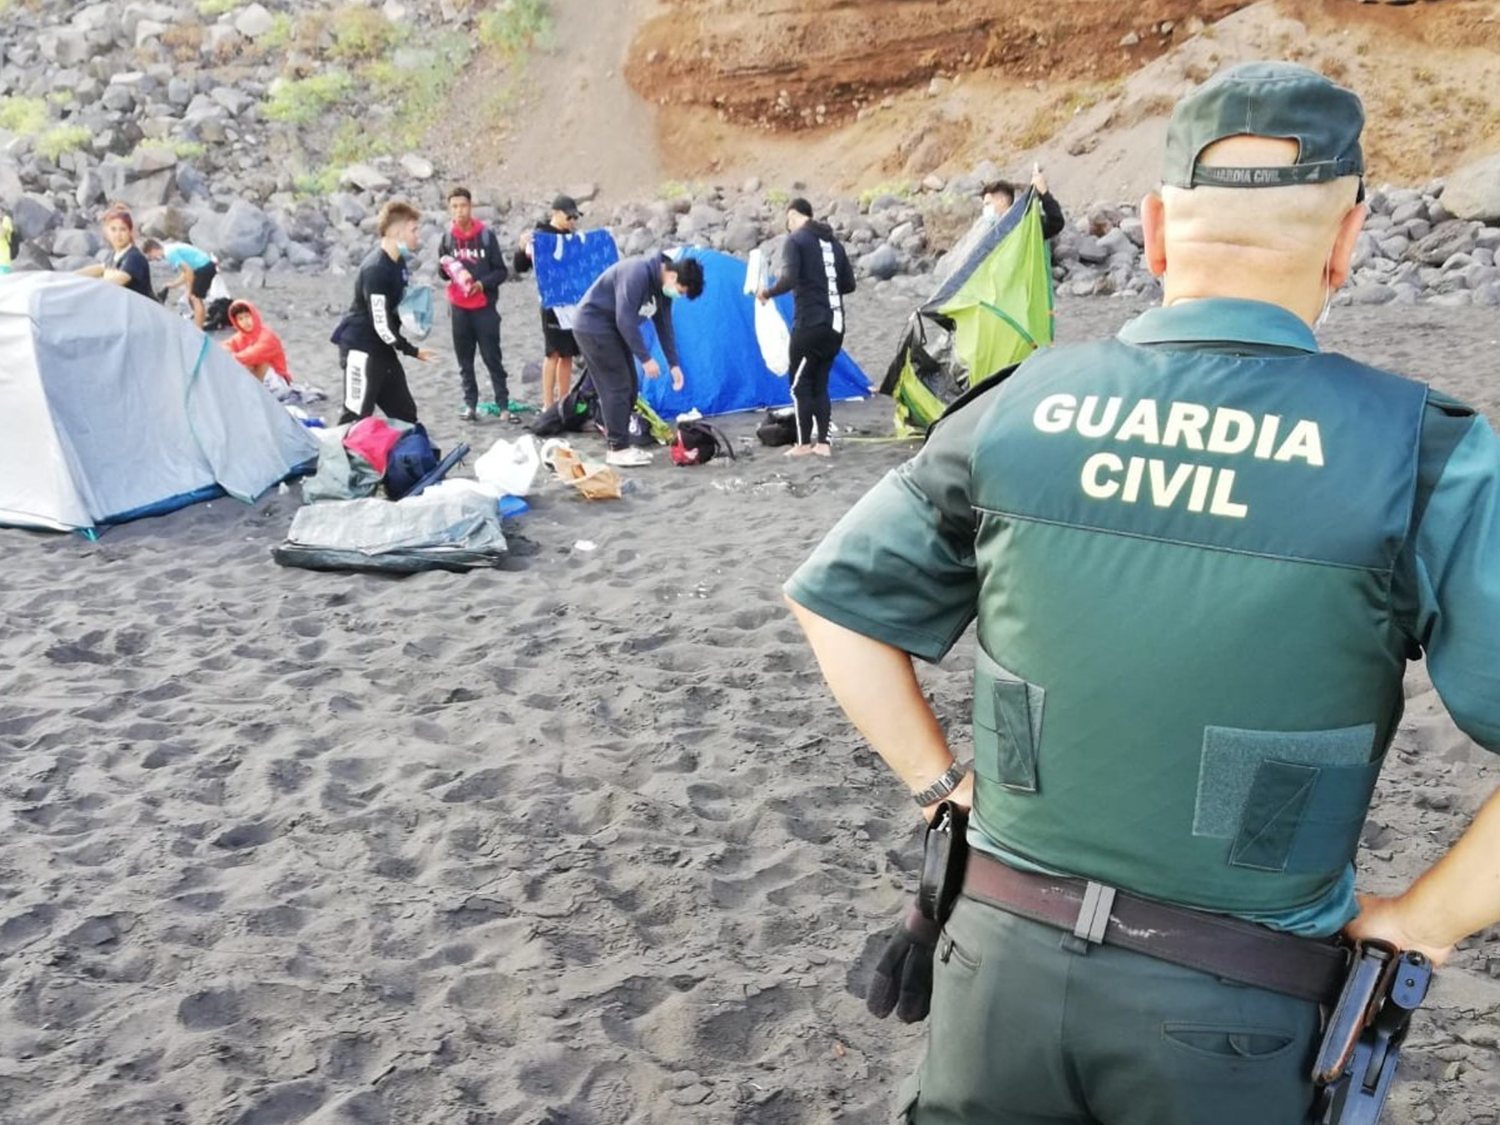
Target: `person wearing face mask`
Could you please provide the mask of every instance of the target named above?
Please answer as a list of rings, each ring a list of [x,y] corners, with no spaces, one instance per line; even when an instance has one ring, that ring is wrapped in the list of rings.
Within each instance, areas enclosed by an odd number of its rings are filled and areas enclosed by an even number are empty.
[[[842,347],[845,329],[844,296],[855,291],[856,283],[846,251],[827,224],[813,220],[813,206],[804,198],[791,200],[786,215],[787,236],[783,245],[781,276],[773,286],[757,291],[757,299],[763,303],[786,292],[794,293],[794,313],[789,352],[792,393],[796,405],[797,441],[787,452],[786,456],[830,455],[831,405],[828,388],[831,369]]]
[[[417,249],[420,212],[404,201],[394,200],[383,205],[376,221],[380,243],[363,261],[357,274],[352,304],[337,328],[334,339],[340,348],[344,372],[344,400],[339,425],[372,415],[377,408],[392,419],[416,423],[417,411],[400,358],[403,354],[428,363],[434,359],[433,353],[408,341],[403,335],[399,307],[407,285],[406,257]]]
[[[646,344],[641,327],[647,318],[653,322],[661,348],[668,362],[673,388],[679,390],[685,385],[672,327],[672,302],[678,298],[696,299],[704,289],[703,265],[686,253],[676,258],[660,253],[621,260],[606,270],[589,288],[578,308],[574,334],[595,385],[606,428],[609,465],[633,468],[651,463],[650,452],[630,446],[630,421],[638,394],[636,362],[640,362],[647,378],[659,378],[661,371]]]
[[[546,409],[567,396],[571,388],[573,359],[580,353],[572,329],[563,324],[558,309],[543,306],[541,313],[545,356],[542,371],[542,410]],[[534,235],[538,232],[562,236],[577,232],[580,213],[577,202],[569,195],[558,195],[552,202],[549,218],[524,235],[514,256],[513,265],[518,278],[533,267]]]
[[[889,940],[867,1000],[873,1014],[930,1021],[930,1049],[896,1107],[908,1125],[1283,1125],[1311,1120],[1318,1036],[1348,971],[1346,942],[1381,942],[1440,966],[1460,940],[1500,923],[1500,793],[1491,796],[1449,853],[1400,895],[1356,895],[1355,859],[1371,796],[1402,717],[1405,664],[1420,656],[1454,723],[1481,748],[1500,753],[1500,438],[1477,410],[1419,383],[1321,349],[1312,328],[1347,277],[1363,222],[1363,105],[1355,93],[1300,65],[1263,61],[1225,70],[1178,103],[1167,130],[1163,186],[1141,205],[1146,259],[1165,295],[1112,339],[1044,349],[967,394],[931,431],[923,451],[872,489],[833,530],[785,587],[833,693],[928,817],[968,809],[967,857],[947,869],[956,896],[924,895]],[[957,760],[911,663],[945,656],[974,622],[973,767]]]
[[[151,281],[150,264],[143,252],[135,245],[135,230],[131,213],[123,204],[113,204],[100,219],[103,234],[111,251],[105,263],[90,265],[78,271],[79,276],[97,278],[118,285],[149,299],[156,300]]]

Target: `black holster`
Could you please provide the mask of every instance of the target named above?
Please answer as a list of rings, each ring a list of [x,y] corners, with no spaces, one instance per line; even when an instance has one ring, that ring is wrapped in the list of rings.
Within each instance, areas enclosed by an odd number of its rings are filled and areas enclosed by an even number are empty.
[[[946,922],[962,886],[967,854],[966,830],[967,810],[951,802],[945,801],[939,805],[926,831],[922,869],[917,898],[917,907],[922,916],[940,926]]]

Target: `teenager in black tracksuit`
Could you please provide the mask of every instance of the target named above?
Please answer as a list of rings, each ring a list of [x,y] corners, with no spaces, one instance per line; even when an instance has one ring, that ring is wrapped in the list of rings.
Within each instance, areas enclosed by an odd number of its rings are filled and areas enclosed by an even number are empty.
[[[419,213],[407,203],[393,200],[382,208],[377,223],[382,242],[363,260],[357,276],[353,301],[335,333],[344,369],[344,403],[339,425],[372,415],[378,407],[388,418],[415,423],[418,414],[400,359],[401,353],[429,363],[433,354],[403,338],[398,309],[408,281],[403,252],[416,250]]]
[[[501,320],[497,306],[498,288],[509,275],[496,233],[472,217],[472,195],[465,187],[455,187],[450,193],[448,204],[452,224],[439,243],[439,273],[449,281],[446,294],[450,307],[453,343],[459,365],[464,401],[460,416],[465,421],[475,420],[477,412],[492,416],[504,414],[512,423],[520,420],[509,408],[508,377],[503,365],[501,342]],[[495,400],[480,405],[474,365],[476,346],[489,372]],[[470,286],[462,285],[444,262],[451,258],[470,274]]]
[[[788,235],[784,242],[782,274],[775,284],[758,292],[758,300],[765,301],[787,292],[794,292],[795,309],[790,341],[790,371],[797,416],[797,442],[787,455],[831,455],[829,377],[842,345],[845,328],[844,297],[857,287],[847,254],[827,224],[814,221],[809,201],[799,198],[789,203],[787,215]]]

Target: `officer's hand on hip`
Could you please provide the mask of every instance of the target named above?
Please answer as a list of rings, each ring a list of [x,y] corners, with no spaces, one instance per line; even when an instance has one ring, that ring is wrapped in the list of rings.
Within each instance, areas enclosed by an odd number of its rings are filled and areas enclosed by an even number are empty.
[[[1431,944],[1423,940],[1420,928],[1420,919],[1411,919],[1402,899],[1370,895],[1359,895],[1360,913],[1343,931],[1345,937],[1355,942],[1374,939],[1386,942],[1402,950],[1422,953],[1437,967],[1441,967],[1452,954],[1454,947]]]
[[[932,993],[934,956],[940,931],[938,924],[922,916],[914,902],[903,921],[891,931],[876,967],[866,998],[867,1008],[877,1018],[885,1018],[894,1011],[901,1022],[912,1023],[923,1021],[929,1013]]]

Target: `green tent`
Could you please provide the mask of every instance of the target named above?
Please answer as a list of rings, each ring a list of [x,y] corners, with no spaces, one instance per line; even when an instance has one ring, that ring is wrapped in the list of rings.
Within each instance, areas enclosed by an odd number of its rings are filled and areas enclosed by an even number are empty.
[[[957,263],[931,298],[912,314],[903,341],[880,389],[895,400],[898,434],[923,434],[949,405],[976,383],[1018,362],[1054,340],[1050,253],[1041,232],[1040,199],[1030,189],[999,221],[981,221],[956,247],[948,259]]]

